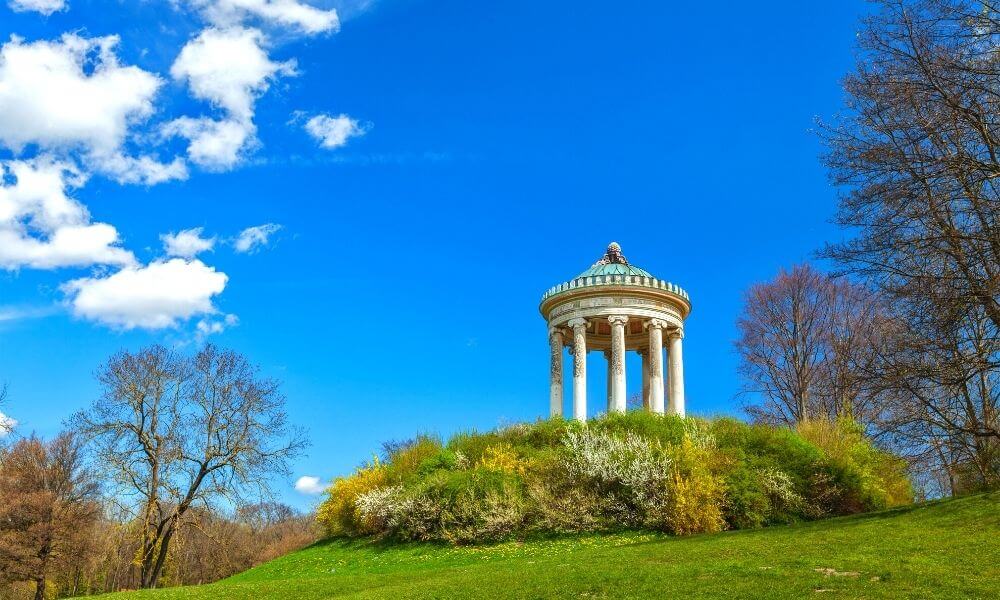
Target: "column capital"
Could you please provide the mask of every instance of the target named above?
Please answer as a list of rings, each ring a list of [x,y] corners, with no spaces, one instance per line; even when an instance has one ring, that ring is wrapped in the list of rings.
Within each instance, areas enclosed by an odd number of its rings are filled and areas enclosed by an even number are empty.
[[[586,319],[580,318],[575,318],[568,321],[567,324],[570,328],[576,329],[580,327],[586,327],[587,323]]]
[[[654,318],[647,321],[643,326],[647,329],[665,329],[668,327],[668,323],[663,320]]]
[[[550,326],[548,330],[549,338],[551,339],[556,336],[564,337],[565,335],[563,328]]]
[[[629,321],[629,317],[625,315],[611,315],[606,318],[612,325],[616,324],[620,324],[624,325]]]
[[[672,339],[675,338],[679,339],[683,339],[684,335],[683,328],[676,327],[671,329],[667,330],[667,336]]]

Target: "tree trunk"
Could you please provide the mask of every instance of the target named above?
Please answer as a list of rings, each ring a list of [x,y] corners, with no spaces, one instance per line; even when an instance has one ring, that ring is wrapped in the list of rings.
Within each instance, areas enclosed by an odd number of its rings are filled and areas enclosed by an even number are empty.
[[[151,574],[151,578],[147,587],[151,589],[156,587],[160,573],[166,560],[169,545],[176,526],[172,523],[164,535],[160,546],[158,555]]]

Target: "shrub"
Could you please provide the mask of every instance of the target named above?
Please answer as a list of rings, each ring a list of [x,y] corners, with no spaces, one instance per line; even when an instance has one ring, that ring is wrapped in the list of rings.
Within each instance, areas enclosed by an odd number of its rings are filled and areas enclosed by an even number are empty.
[[[686,418],[670,415],[657,415],[644,411],[638,410],[624,413],[610,413],[593,420],[588,424],[590,428],[616,435],[627,433],[634,434],[650,440],[654,440],[663,445],[675,444],[680,443],[685,436],[685,424],[688,420],[693,423],[700,420],[693,418]]]
[[[337,479],[328,490],[326,499],[317,510],[317,519],[324,528],[328,535],[365,535],[379,532],[374,523],[370,523],[371,527],[358,516],[357,501],[360,496],[386,485],[389,480],[387,468],[376,458],[372,464],[360,468],[351,476]]]
[[[426,541],[437,540],[455,543],[469,543],[477,541],[500,541],[520,528],[525,514],[521,482],[517,477],[506,473],[480,468],[466,471],[449,472],[437,471],[420,485],[400,498],[389,522],[392,533],[401,539]]]
[[[636,412],[604,416],[584,424],[557,418],[507,427],[493,432],[457,434],[445,444],[429,435],[391,446],[386,463],[375,462],[332,484],[318,514],[329,535],[383,535],[402,540],[441,541],[457,544],[498,541],[531,533],[578,532],[640,527],[681,535],[796,521],[878,508],[910,501],[912,494],[902,461],[874,447],[853,423],[810,422],[794,429],[745,424],[736,420],[668,417]]]
[[[359,494],[355,500],[355,515],[361,529],[372,532],[383,532],[392,528],[398,516],[398,511],[404,488],[399,485],[375,488],[363,493]]]
[[[605,530],[615,524],[604,515],[609,513],[599,493],[593,486],[581,485],[578,479],[570,474],[561,459],[538,462],[526,481],[526,494],[529,500],[529,513],[525,517],[532,531],[539,532],[564,533]]]
[[[397,484],[407,484],[433,469],[433,466],[426,463],[435,459],[440,459],[443,448],[441,441],[436,437],[421,435],[401,447],[391,454],[389,459],[387,476],[390,481]]]
[[[669,448],[669,473],[661,494],[648,494],[645,499],[644,525],[679,535],[694,533],[721,531],[726,524],[721,511],[724,489],[721,479],[712,472],[709,466],[712,462],[707,448],[698,447],[692,439],[685,437],[681,442]]]
[[[873,510],[911,503],[913,499],[913,489],[906,472],[906,465],[903,460],[875,447],[864,435],[863,427],[850,420],[829,421],[822,418],[801,423],[795,428],[800,436],[816,445],[822,452],[831,472],[835,474],[840,484],[839,504],[850,508],[857,507],[861,510]]]
[[[491,470],[518,475],[524,475],[527,469],[526,465],[519,457],[512,446],[507,443],[500,443],[486,448],[477,466],[487,470]]]
[[[473,432],[463,432],[457,434],[450,439],[446,446],[447,449],[454,452],[460,452],[473,464],[479,463],[486,449],[504,442],[503,436],[496,432],[481,433]]]

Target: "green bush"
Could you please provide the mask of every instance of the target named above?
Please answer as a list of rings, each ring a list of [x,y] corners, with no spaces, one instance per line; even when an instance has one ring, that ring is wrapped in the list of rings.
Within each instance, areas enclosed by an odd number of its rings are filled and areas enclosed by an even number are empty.
[[[854,423],[809,422],[793,429],[747,424],[730,418],[707,419],[660,416],[638,411],[601,417],[585,424],[556,418],[512,426],[486,433],[466,432],[455,435],[445,444],[435,437],[422,436],[404,444],[393,445],[384,464],[378,461],[333,484],[318,514],[330,535],[378,535],[403,540],[438,541],[460,544],[497,541],[535,533],[583,532],[628,528],[654,529],[679,535],[733,528],[750,528],[881,508],[912,501],[912,491],[901,460],[874,447]]]

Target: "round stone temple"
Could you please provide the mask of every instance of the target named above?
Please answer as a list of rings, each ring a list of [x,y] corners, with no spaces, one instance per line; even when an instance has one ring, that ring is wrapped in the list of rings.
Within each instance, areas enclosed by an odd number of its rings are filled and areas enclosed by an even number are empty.
[[[550,380],[550,415],[563,415],[563,374],[564,348],[570,347],[573,367],[573,417],[579,420],[587,419],[586,367],[588,353],[593,350],[602,351],[607,359],[608,376],[607,407],[608,412],[624,412],[626,408],[625,354],[633,350],[642,356],[643,374],[643,407],[654,413],[685,415],[682,348],[684,322],[691,310],[690,298],[682,288],[652,275],[627,261],[618,242],[610,242],[603,257],[575,278],[552,287],[543,294],[539,310],[548,323],[551,349]],[[666,370],[663,364],[666,350]]]

